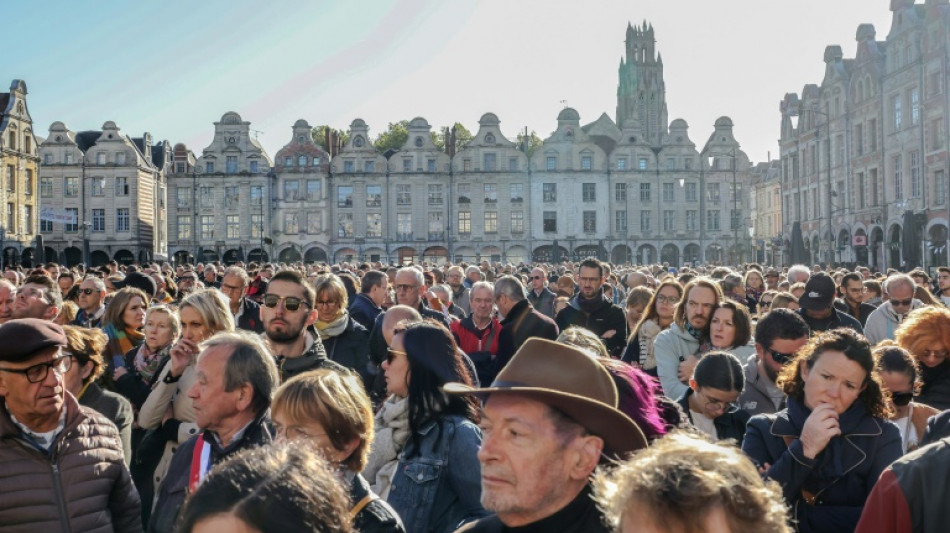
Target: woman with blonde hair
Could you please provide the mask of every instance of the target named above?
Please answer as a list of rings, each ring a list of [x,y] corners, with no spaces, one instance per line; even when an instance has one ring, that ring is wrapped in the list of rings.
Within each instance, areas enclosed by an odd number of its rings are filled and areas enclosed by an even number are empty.
[[[354,376],[327,369],[320,369],[298,375],[284,383],[277,391],[271,405],[272,419],[276,428],[278,441],[292,441],[312,446],[329,462],[344,488],[348,490],[351,502],[350,518],[356,530],[362,533],[379,532],[401,533],[405,531],[398,515],[391,506],[374,493],[366,479],[361,474],[367,463],[374,436],[374,424],[372,406],[361,382]]]
[[[375,373],[370,369],[369,346],[369,333],[366,328],[354,320],[348,313],[348,294],[343,282],[336,275],[330,274],[316,279],[314,284],[317,318],[314,325],[326,351],[327,358],[358,373],[367,387],[371,386]]]
[[[941,410],[950,409],[950,334],[950,309],[943,307],[929,306],[912,311],[895,332],[895,340],[899,346],[908,350],[920,364],[921,376],[923,384],[915,399],[920,402]]]

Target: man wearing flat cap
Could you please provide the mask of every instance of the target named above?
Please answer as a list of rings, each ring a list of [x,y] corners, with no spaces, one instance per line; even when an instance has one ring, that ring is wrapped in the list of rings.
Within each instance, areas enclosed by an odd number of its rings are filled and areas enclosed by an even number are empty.
[[[504,532],[509,528],[529,527],[532,532],[608,532],[602,514],[591,497],[590,478],[598,465],[609,457],[622,457],[647,445],[644,434],[634,421],[618,410],[618,392],[610,373],[590,355],[574,347],[533,337],[524,343],[489,387],[477,389],[458,383],[449,383],[443,388],[447,394],[475,394],[483,399],[482,425],[483,438],[478,455],[481,468],[482,506],[495,514],[462,527],[459,533]]]
[[[65,390],[63,375],[73,363],[72,356],[62,350],[68,344],[63,328],[47,320],[28,318],[10,320],[0,330],[0,477],[0,529],[5,532],[48,532],[71,531],[94,532],[141,532],[140,500],[125,464],[119,433],[114,424],[94,410],[82,406]]]

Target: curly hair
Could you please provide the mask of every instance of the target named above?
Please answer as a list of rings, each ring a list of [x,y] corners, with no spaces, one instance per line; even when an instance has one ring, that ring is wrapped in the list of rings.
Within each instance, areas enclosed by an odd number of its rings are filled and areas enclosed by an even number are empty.
[[[936,344],[940,344],[946,349],[950,349],[950,309],[934,306],[929,306],[911,311],[895,333],[895,340],[898,345],[908,350],[916,357],[930,349]]]
[[[849,359],[855,362],[865,370],[864,388],[859,394],[857,400],[862,401],[869,415],[886,419],[892,414],[889,399],[890,393],[883,387],[868,340],[862,335],[849,328],[838,328],[821,332],[811,338],[807,344],[798,350],[794,359],[783,367],[776,382],[777,386],[789,397],[804,403],[805,385],[802,373],[802,361],[810,371],[821,355],[827,351],[839,351]]]
[[[722,509],[731,531],[739,533],[790,533],[781,487],[774,481],[761,479],[753,463],[734,446],[710,442],[699,436],[679,431],[664,436],[614,469],[598,473],[594,480],[595,498],[610,525],[619,532],[622,521],[645,520],[659,530],[672,530],[696,533],[704,530],[704,519],[717,509]]]

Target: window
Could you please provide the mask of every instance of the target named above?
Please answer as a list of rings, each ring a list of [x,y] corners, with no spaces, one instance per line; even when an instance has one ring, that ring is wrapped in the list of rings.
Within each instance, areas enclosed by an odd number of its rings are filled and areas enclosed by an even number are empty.
[[[498,231],[498,215],[497,211],[485,211],[484,216],[484,232],[487,234],[496,234]]]
[[[249,172],[255,174],[259,173],[259,162],[254,160],[253,160],[249,162],[250,167]]]
[[[73,233],[78,231],[79,209],[77,208],[65,208],[67,220],[72,220],[75,222],[68,222],[64,224],[64,231],[68,233]]]
[[[349,208],[353,207],[353,186],[338,186],[338,197],[337,204],[339,208]]]
[[[692,168],[692,159],[690,158],[685,158],[684,161],[684,169],[687,170],[691,170]]]
[[[284,165],[285,167],[289,167],[293,166],[293,160],[291,156],[285,156],[284,161]]]
[[[202,239],[214,239],[214,219],[213,215],[203,215],[199,217],[199,237]]]
[[[467,158],[463,160],[463,171],[466,172],[470,172],[472,167],[471,164],[471,159]]]
[[[711,231],[716,231],[720,230],[720,210],[711,210],[707,212],[707,229]]]
[[[667,158],[667,170],[675,170],[675,159],[673,158]]]
[[[364,172],[369,173],[374,173],[375,171],[375,160],[366,160],[368,161],[364,161]]]
[[[338,215],[338,237],[343,238],[352,238],[354,234],[353,213],[342,213]]]
[[[543,211],[543,231],[547,233],[553,232],[557,232],[557,215],[556,211]]]
[[[865,142],[864,141],[864,128],[863,124],[857,124],[855,127],[854,139],[855,151],[856,155],[863,155]]]
[[[698,219],[696,210],[688,210],[685,212],[686,218],[686,231],[697,231],[697,219]]]
[[[307,215],[307,233],[312,235],[321,233],[322,229],[322,212],[309,212]]]
[[[483,171],[496,171],[496,153],[484,153],[483,156]]]
[[[312,201],[319,201],[322,197],[322,184],[321,180],[317,179],[307,180],[306,185],[307,191],[306,189],[307,200]]]
[[[116,165],[123,166],[126,164],[126,153],[124,152],[117,152],[116,155]]]
[[[524,233],[524,215],[523,211],[513,211],[510,213],[511,219],[511,225],[510,230],[512,234],[519,234]]]
[[[69,152],[65,153],[65,164],[72,164],[74,155],[72,152]]]
[[[430,211],[428,214],[428,238],[430,241],[441,240],[445,238],[444,230],[443,213],[440,211]]]
[[[396,186],[397,190],[397,199],[396,204],[402,206],[406,206],[411,205],[411,186],[407,184],[399,184]]]
[[[930,141],[930,149],[935,151],[941,149],[943,145],[945,136],[944,133],[944,124],[943,117],[938,117],[931,121],[930,131],[928,136]]]
[[[53,161],[53,155],[49,153],[48,153],[44,155],[44,162],[43,160],[44,165],[51,165]]]
[[[402,240],[411,240],[413,237],[412,218],[411,213],[397,213],[397,239]]]
[[[582,183],[582,194],[583,202],[596,202],[596,183]]]
[[[307,161],[308,159],[306,155],[298,155],[297,161],[297,165],[300,167],[306,167],[307,165]]]
[[[458,203],[471,203],[470,188],[470,184],[464,183],[459,183],[458,186]]]
[[[640,202],[649,202],[651,199],[651,183],[640,183]]]
[[[663,230],[668,232],[674,230],[675,222],[675,211],[671,210],[663,210]]]
[[[226,215],[226,231],[228,239],[241,239],[240,224],[240,219],[239,215]]]
[[[581,157],[581,169],[584,170],[588,170],[588,171],[592,169],[592,156],[588,156],[586,155]]]
[[[627,230],[627,210],[617,210],[615,213],[615,231],[620,234],[626,234]]]
[[[344,160],[344,167],[343,172],[346,173],[350,173],[354,172],[354,161],[350,160],[346,160],[345,162]]]
[[[877,134],[876,119],[871,119],[868,123],[868,138],[869,152],[875,152],[877,149]]]
[[[670,203],[674,202],[674,195],[675,197],[674,188],[674,183],[662,183],[663,189],[662,193],[664,202],[670,202]]]
[[[53,188],[52,179],[47,177],[40,177],[40,196],[44,198],[52,197],[53,192]]]
[[[518,169],[518,158],[516,157],[510,157],[508,161],[508,170],[511,171],[517,171]]]
[[[556,156],[547,156],[546,159],[546,170],[551,171],[553,171],[557,169],[557,160]]]
[[[411,171],[411,159],[409,158],[404,158],[402,161],[403,164],[402,169],[405,173]]]
[[[460,235],[469,235],[471,232],[471,213],[467,211],[459,211],[458,216],[458,231]]]
[[[99,177],[93,177],[90,181],[90,186],[91,190],[90,192],[91,196],[96,197],[100,197],[104,196],[104,186],[105,178]]]
[[[721,198],[720,183],[707,183],[707,196],[710,201],[719,202]]]
[[[916,126],[920,123],[919,88],[912,88],[910,97],[911,103],[911,111],[912,125]]]
[[[510,183],[509,186],[509,195],[511,203],[519,203],[519,204],[523,202],[523,183]]]
[[[638,166],[639,170],[646,170],[647,168],[647,158],[642,158],[641,156],[638,161]]]
[[[42,219],[40,221],[40,232],[44,233],[53,232],[53,223],[54,222]]]
[[[33,194],[33,169],[25,169],[24,180],[24,194],[29,195]]]
[[[284,233],[290,235],[299,233],[299,228],[297,216],[297,212],[288,212],[284,214],[284,225],[283,229]]]
[[[382,206],[382,185],[366,185],[366,207],[377,208]]]
[[[226,156],[226,174],[232,174],[237,173],[237,156]]]
[[[901,99],[899,95],[892,97],[893,116],[894,122],[894,131],[900,131],[902,124],[902,118]]]
[[[192,217],[188,215],[177,217],[177,236],[178,240],[191,240],[192,236]]]
[[[443,205],[443,186],[440,184],[428,184],[427,188],[428,194],[428,205],[432,206],[436,206]]]
[[[586,233],[595,233],[597,228],[596,227],[596,211],[583,211],[583,231]]]
[[[6,180],[7,191],[14,192],[16,188],[16,174],[14,165],[8,165],[7,168],[7,182]]]
[[[212,161],[208,161],[205,165],[205,172],[209,174],[214,173],[215,171],[214,166],[214,162]]]
[[[945,180],[945,173],[942,169],[934,172],[934,176],[933,180],[934,186],[934,204],[939,205],[944,205],[947,199],[947,184]]]
[[[627,169],[627,159],[623,157],[621,157],[616,159],[616,169],[621,171]]]
[[[251,205],[259,207],[263,205],[263,185],[256,185],[251,187]]]
[[[214,208],[214,202],[213,187],[199,187],[199,203],[200,207],[205,208]]]
[[[911,197],[916,198],[921,196],[923,187],[921,178],[920,159],[920,154],[917,150],[910,152],[910,161],[911,193]]]
[[[427,172],[432,173],[436,172],[436,160],[434,159],[428,159],[427,162]]]
[[[284,182],[284,201],[293,202],[298,200],[299,186],[299,180],[288,180]]]
[[[615,183],[615,202],[626,202],[627,198],[627,190],[626,183]]]
[[[252,237],[259,239],[263,234],[263,214],[252,214],[250,218],[251,220],[251,233]]]
[[[313,157],[312,160],[312,165],[315,166],[315,167],[320,165],[321,163],[321,158],[319,157]]]
[[[640,226],[642,232],[647,232],[651,231],[651,222],[652,216],[651,211],[647,210],[640,210]]]
[[[896,201],[904,198],[903,192],[902,165],[902,155],[898,154],[893,157],[893,165],[894,185],[895,189],[894,194]]]
[[[115,196],[128,196],[130,192],[128,178],[126,177],[117,177],[115,180]]]
[[[96,164],[99,165],[104,165],[106,162],[106,154],[103,152],[98,152],[96,155]]]
[[[94,232],[105,232],[105,209],[98,208],[94,208],[92,211],[92,225],[91,230]]]
[[[179,174],[182,174],[186,172],[186,164],[183,162],[177,162],[175,165],[175,172]]]
[[[858,201],[858,208],[861,209],[866,207],[866,188],[865,175],[862,171],[857,174],[856,184],[858,185],[859,189],[856,196]]]
[[[130,231],[130,208],[118,208],[116,211],[116,232],[126,232]]]
[[[556,183],[542,183],[543,201],[546,202],[557,202],[557,188]]]
[[[372,238],[377,238],[382,237],[381,224],[381,213],[367,213],[367,223],[366,236]]]
[[[497,203],[497,184],[491,183],[485,183],[484,186],[484,203]]]
[[[64,197],[74,197],[78,196],[79,184],[78,185],[79,178],[73,177],[65,177]]]

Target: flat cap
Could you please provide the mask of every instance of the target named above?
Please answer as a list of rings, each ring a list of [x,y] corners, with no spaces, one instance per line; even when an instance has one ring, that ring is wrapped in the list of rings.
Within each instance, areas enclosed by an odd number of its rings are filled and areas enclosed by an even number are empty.
[[[40,350],[55,346],[67,346],[67,339],[61,326],[47,320],[31,318],[11,320],[0,326],[0,361],[13,362],[21,362],[27,360]]]

